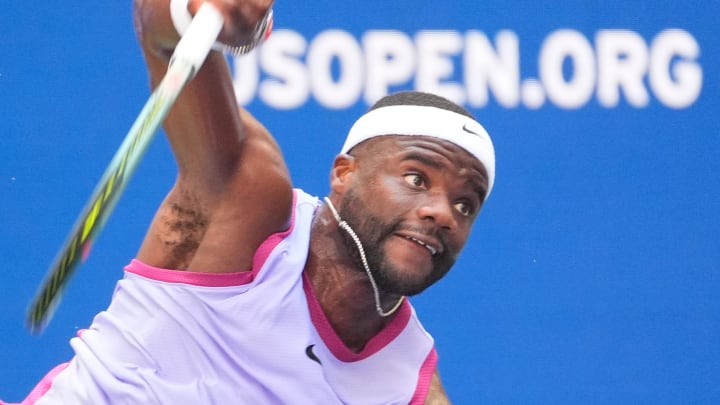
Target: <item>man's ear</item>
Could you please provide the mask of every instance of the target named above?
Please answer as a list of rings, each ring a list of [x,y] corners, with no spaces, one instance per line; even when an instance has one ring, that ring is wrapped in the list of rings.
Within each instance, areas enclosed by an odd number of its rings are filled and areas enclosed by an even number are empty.
[[[352,180],[354,172],[357,168],[357,162],[354,156],[346,154],[340,154],[335,157],[330,176],[330,186],[334,193],[343,194],[348,188]]]

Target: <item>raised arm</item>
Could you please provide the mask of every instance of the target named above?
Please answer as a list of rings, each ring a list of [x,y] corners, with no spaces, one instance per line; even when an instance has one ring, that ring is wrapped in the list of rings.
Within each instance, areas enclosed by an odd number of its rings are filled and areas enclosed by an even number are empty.
[[[197,75],[185,88],[163,124],[178,164],[178,179],[156,214],[138,254],[138,260],[157,267],[208,272],[230,272],[250,269],[256,247],[270,234],[285,229],[289,220],[292,198],[291,184],[280,150],[266,129],[247,112],[237,107],[230,72],[224,55],[213,50]],[[169,0],[135,0],[134,13],[136,30],[144,54],[153,88],[158,84],[166,71],[170,55],[179,38],[170,17]],[[239,45],[248,40],[256,23],[263,17],[271,5],[271,0],[212,0],[226,19],[219,40],[231,45]],[[203,1],[190,0],[187,8],[194,13]]]

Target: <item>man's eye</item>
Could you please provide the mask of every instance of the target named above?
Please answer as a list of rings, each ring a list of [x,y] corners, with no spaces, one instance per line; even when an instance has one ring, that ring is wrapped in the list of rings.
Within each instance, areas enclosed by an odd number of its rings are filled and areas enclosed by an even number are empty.
[[[472,215],[473,211],[473,209],[471,205],[467,203],[463,202],[460,202],[455,204],[455,208],[460,214],[464,216],[468,216]]]
[[[425,187],[425,181],[421,174],[415,173],[409,173],[404,176],[404,180],[409,184],[414,187]]]

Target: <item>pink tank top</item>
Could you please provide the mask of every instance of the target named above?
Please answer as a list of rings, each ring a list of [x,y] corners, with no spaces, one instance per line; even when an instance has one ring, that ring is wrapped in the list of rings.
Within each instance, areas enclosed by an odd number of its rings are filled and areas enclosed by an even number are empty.
[[[357,354],[346,348],[330,326],[303,272],[308,249],[312,217],[319,203],[318,199],[296,189],[292,224],[287,231],[270,236],[255,253],[252,271],[224,274],[185,272],[155,268],[134,260],[125,268],[125,277],[119,281],[108,309],[98,314],[89,328],[69,341],[76,354],[71,361],[55,369],[43,380],[23,403],[28,404],[381,404],[424,404],[437,359],[432,337],[424,330],[407,300],[392,321]]]

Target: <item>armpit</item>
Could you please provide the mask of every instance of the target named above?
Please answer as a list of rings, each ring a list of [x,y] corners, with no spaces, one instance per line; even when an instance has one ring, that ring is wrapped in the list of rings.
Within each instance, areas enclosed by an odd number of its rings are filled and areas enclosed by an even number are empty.
[[[171,248],[173,255],[176,260],[182,260],[192,256],[192,255],[198,247],[201,239],[207,227],[208,221],[201,213],[193,209],[186,208],[178,204],[171,204],[170,209],[171,213],[167,220],[166,227],[169,231],[168,237],[165,241],[166,245]]]
[[[154,244],[156,251],[151,255],[161,262],[161,267],[182,270],[188,267],[198,248],[208,228],[209,218],[197,200],[187,195],[181,195],[176,192],[172,192],[161,206],[150,229],[150,239],[160,243]]]

